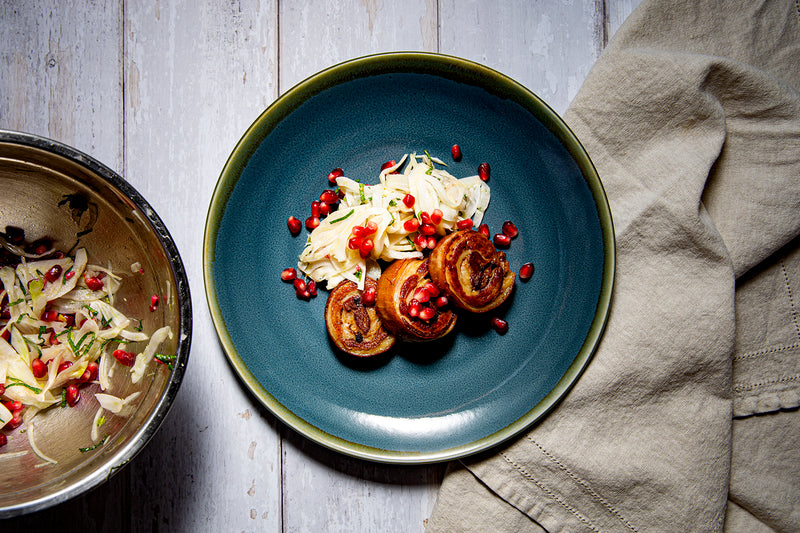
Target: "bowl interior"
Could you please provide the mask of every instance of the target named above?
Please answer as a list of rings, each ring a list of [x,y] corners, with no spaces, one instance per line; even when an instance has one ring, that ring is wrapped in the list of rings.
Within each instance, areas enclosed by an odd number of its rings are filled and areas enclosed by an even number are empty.
[[[165,324],[172,328],[173,336],[162,345],[160,352],[178,356],[173,372],[163,365],[152,363],[141,382],[134,386],[125,372],[119,372],[113,378],[109,393],[122,398],[141,390],[133,415],[123,419],[106,412],[100,435],[110,435],[103,445],[87,452],[79,450],[91,446],[90,428],[99,405],[92,394],[101,390],[96,384],[84,388],[80,403],[73,408],[52,407],[36,417],[36,443],[43,453],[56,460],[57,464],[44,464],[31,450],[23,426],[8,433],[8,444],[0,451],[4,454],[27,453],[0,457],[0,516],[9,516],[42,508],[72,497],[105,480],[134,455],[149,440],[171,404],[185,367],[190,333],[188,289],[180,259],[168,235],[155,214],[130,186],[112,172],[90,158],[57,143],[31,136],[7,134],[0,138],[0,228],[15,226],[24,229],[28,241],[46,237],[53,239],[55,248],[66,252],[80,246],[87,250],[90,263],[110,267],[124,280],[113,304],[127,316],[141,320],[143,331],[151,333]],[[148,311],[152,294],[160,295],[162,302],[154,312]],[[131,266],[138,262],[145,272],[133,272]]]

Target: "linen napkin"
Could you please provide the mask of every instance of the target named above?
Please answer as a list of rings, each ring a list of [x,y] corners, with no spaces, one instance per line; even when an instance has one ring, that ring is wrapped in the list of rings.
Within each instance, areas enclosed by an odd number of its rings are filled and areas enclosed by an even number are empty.
[[[585,372],[556,408],[528,433],[496,450],[449,465],[427,531],[800,531],[800,199],[800,3],[796,0],[651,0],[637,7],[600,57],[565,116],[596,165],[610,201],[617,240],[617,268],[611,312],[604,337]]]

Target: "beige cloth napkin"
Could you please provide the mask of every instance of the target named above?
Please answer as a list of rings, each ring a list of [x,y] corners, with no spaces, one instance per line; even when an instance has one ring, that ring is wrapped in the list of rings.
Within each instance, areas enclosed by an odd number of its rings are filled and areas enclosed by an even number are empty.
[[[591,155],[606,188],[615,222],[618,260],[612,309],[605,335],[585,373],[554,411],[526,434],[497,450],[450,465],[427,531],[453,531],[800,531],[800,210],[800,0],[652,0],[638,6],[595,65],[565,117]]]

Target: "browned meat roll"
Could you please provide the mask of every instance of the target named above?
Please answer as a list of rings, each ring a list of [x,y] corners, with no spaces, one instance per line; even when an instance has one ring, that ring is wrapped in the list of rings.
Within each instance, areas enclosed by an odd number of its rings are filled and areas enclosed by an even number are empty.
[[[434,284],[447,293],[455,305],[472,312],[480,313],[492,310],[502,304],[512,292],[516,274],[511,270],[505,254],[497,249],[484,234],[471,230],[461,230],[450,234],[439,241],[429,257],[430,274]]]
[[[385,327],[398,336],[410,341],[428,341],[443,337],[453,329],[457,316],[448,304],[448,299],[440,297],[439,290],[430,282],[427,259],[404,259],[393,262],[382,274],[378,281],[377,302],[376,308],[379,316]]]
[[[329,335],[336,346],[344,352],[357,357],[370,357],[386,352],[395,344],[396,338],[383,325],[376,312],[375,301],[376,281],[367,277],[363,293],[353,281],[343,281],[329,292],[325,310],[325,322]]]

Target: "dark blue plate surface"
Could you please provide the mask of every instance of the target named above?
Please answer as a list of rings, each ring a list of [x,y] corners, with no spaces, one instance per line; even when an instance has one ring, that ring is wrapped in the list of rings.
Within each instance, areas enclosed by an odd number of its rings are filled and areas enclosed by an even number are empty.
[[[250,390],[285,423],[315,441],[345,453],[382,462],[417,463],[440,461],[474,453],[510,438],[543,416],[568,389],[588,362],[602,332],[610,300],[614,266],[614,243],[611,217],[600,181],[581,145],[556,114],[525,88],[493,70],[461,59],[434,54],[404,53],[371,56],[340,64],[311,77],[282,96],[259,117],[241,139],[222,172],[210,206],[205,234],[204,268],[207,296],[214,323],[230,362]],[[488,327],[488,317],[462,315],[454,333],[438,343],[401,345],[385,357],[363,361],[338,355],[327,338],[323,313],[327,291],[309,302],[296,299],[292,287],[279,279],[281,270],[295,265],[307,232],[292,239],[286,227],[287,216],[308,217],[310,202],[327,186],[327,172],[336,167],[367,184],[377,183],[380,164],[409,152],[426,150],[449,164],[448,170],[458,178],[476,174],[479,163],[490,162],[492,199],[484,221],[497,233],[505,219],[513,220],[521,231],[506,253],[514,270],[529,260],[535,264],[534,278],[517,284],[511,301],[498,311],[511,326],[503,336]],[[453,163],[449,150],[455,142],[463,148],[463,160]]]

